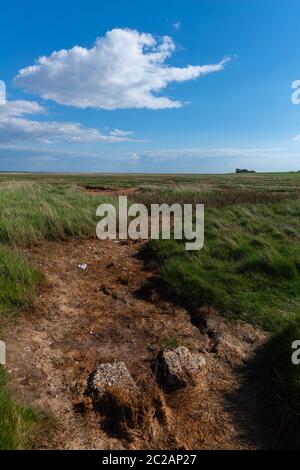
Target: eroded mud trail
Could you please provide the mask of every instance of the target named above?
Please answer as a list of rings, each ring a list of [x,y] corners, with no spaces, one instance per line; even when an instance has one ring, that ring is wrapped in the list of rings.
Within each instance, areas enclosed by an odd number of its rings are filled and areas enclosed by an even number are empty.
[[[8,366],[11,378],[11,388],[17,399],[43,409],[53,414],[57,420],[57,429],[51,441],[43,444],[44,448],[77,449],[121,449],[125,448],[164,449],[188,448],[193,449],[252,449],[260,446],[254,422],[252,397],[247,391],[247,383],[256,379],[246,366],[256,349],[264,342],[264,334],[249,325],[229,325],[212,312],[207,317],[206,328],[193,326],[186,311],[162,299],[150,286],[153,273],[147,271],[137,255],[141,245],[131,242],[124,244],[111,241],[89,240],[49,242],[26,251],[26,256],[45,276],[45,283],[40,289],[32,310],[24,316],[7,332]],[[134,380],[151,393],[155,390],[162,397],[164,420],[153,414],[148,428],[133,430],[131,440],[119,438],[103,426],[102,415],[93,410],[81,409],[87,379],[97,364],[122,360],[127,366]],[[200,384],[169,394],[159,389],[151,366],[159,351],[175,339],[194,352],[202,352],[206,359],[206,371]],[[88,265],[86,269],[78,268],[81,263]]]

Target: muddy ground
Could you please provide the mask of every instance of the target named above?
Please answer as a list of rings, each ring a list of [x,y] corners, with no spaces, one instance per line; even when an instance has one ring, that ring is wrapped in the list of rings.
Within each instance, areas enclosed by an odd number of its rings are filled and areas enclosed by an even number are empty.
[[[258,373],[251,365],[256,352],[265,341],[265,334],[248,324],[229,324],[213,311],[200,312],[197,327],[192,322],[188,312],[166,300],[154,287],[153,278],[155,274],[148,269],[140,255],[141,244],[86,239],[66,242],[48,242],[25,251],[29,261],[44,273],[45,281],[39,291],[33,306],[6,334],[8,354],[7,360],[13,394],[18,400],[40,408],[56,416],[57,425],[53,436],[40,444],[40,448],[83,449],[255,449],[262,447],[261,437],[256,418]],[[147,404],[148,416],[141,426],[131,430],[130,439],[118,435],[109,426],[103,414],[85,405],[84,396],[88,377],[98,364],[115,360],[125,362],[131,374],[143,391]],[[193,352],[203,352],[206,358],[206,366],[200,384],[170,393],[163,390],[157,385],[153,369],[156,357],[161,349],[174,343],[186,346]],[[88,264],[84,271],[77,266],[82,263]]]

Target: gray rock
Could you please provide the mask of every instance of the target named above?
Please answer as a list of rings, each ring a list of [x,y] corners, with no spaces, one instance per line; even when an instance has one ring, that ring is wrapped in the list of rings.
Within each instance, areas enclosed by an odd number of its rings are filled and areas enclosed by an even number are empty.
[[[131,439],[131,430],[139,426],[141,419],[141,411],[139,405],[141,396],[138,387],[129,372],[124,362],[102,363],[97,367],[96,371],[89,377],[86,396],[92,398],[92,409],[101,414],[104,428],[110,430],[110,432],[122,438]]]
[[[185,347],[181,346],[173,350],[169,349],[165,349],[159,353],[157,360],[157,377],[160,384],[166,387],[173,388],[179,388],[189,385],[195,385],[200,377],[200,372],[202,372],[206,362],[205,357],[201,354],[196,354],[192,353]]]
[[[225,333],[218,335],[215,347],[215,351],[220,357],[233,364],[237,364],[244,361],[247,356],[247,343],[241,341],[235,338],[231,335]]]
[[[137,387],[124,362],[115,362],[113,363],[105,363],[98,365],[96,370],[91,376],[88,382],[89,388],[90,391],[97,394],[97,395],[109,392],[112,388],[117,387],[125,390],[129,392],[137,392]]]

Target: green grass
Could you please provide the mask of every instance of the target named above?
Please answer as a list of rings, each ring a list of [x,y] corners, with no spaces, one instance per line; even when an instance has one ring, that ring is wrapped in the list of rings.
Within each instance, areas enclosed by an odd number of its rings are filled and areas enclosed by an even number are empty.
[[[0,184],[0,242],[12,245],[30,245],[46,239],[51,240],[62,240],[73,236],[95,236],[96,208],[102,202],[108,202],[113,199],[89,195],[72,186],[55,185],[24,181],[24,182],[7,182]]]
[[[178,339],[175,337],[174,336],[167,338],[165,341],[165,347],[169,349],[176,349],[179,345]]]
[[[251,204],[279,202],[286,200],[291,200],[299,198],[300,194],[292,187],[286,188],[286,190],[280,190],[272,187],[267,190],[253,186],[228,185],[224,188],[223,184],[213,185],[204,182],[198,185],[194,184],[179,184],[175,186],[163,185],[159,188],[154,186],[141,186],[139,194],[135,195],[135,200],[146,205],[150,209],[152,203],[156,203],[160,204],[165,203],[170,205],[175,202],[181,204],[192,204],[201,203],[208,207],[222,207],[244,203]]]
[[[22,256],[14,250],[10,249],[4,245],[0,245],[0,315],[15,314],[19,311],[28,307],[34,295],[36,286],[39,284],[42,279],[42,275],[37,270],[30,266]]]
[[[28,407],[15,403],[12,399],[6,388],[6,374],[3,368],[0,365],[0,450],[6,450],[29,449],[35,447],[36,443],[41,440],[41,436],[51,433],[54,425],[54,422],[52,418],[47,416],[43,413]]]
[[[269,354],[267,357],[267,377],[269,380],[269,386],[266,391],[265,401],[267,404],[269,412],[265,419],[272,423],[274,429],[276,429],[275,440],[273,447],[277,449],[281,448],[286,449],[299,449],[300,429],[300,404],[299,400],[300,392],[300,366],[292,363],[291,359],[291,355],[294,351],[291,346],[295,339],[300,339],[300,320],[296,319],[278,333],[272,336],[269,346]]]
[[[274,388],[273,392],[277,397],[283,415],[293,417],[291,418],[300,420],[300,403],[299,399],[300,393],[300,367],[292,363],[291,358],[292,351],[291,346],[295,339],[300,339],[300,319],[292,322],[278,334],[274,335],[271,341],[272,360],[273,368],[273,382]]]
[[[163,174],[159,175],[143,174],[83,174],[31,173],[0,173],[0,184],[3,182],[35,182],[42,185],[47,184],[65,186],[84,186],[89,185],[105,187],[144,187],[160,191],[164,188],[171,190],[176,190],[180,185],[188,190],[190,188],[204,191],[229,190],[244,190],[270,192],[288,192],[299,191],[300,173],[266,173],[244,174],[204,175],[186,174],[182,175],[176,174]]]
[[[205,213],[205,241],[203,249],[198,252],[186,252],[183,242],[158,240],[149,242],[149,248],[160,263],[160,274],[170,294],[174,295],[191,309],[209,305],[231,318],[243,319],[259,325],[272,331],[276,331],[284,326],[287,322],[300,315],[300,200],[273,204],[234,205],[221,209],[208,209]]]

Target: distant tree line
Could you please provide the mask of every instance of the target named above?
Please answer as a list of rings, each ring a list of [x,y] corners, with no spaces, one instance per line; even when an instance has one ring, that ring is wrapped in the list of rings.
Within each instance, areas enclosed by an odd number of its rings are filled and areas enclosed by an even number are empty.
[[[255,173],[255,172],[254,170],[242,169],[237,168],[235,171],[235,173]]]

